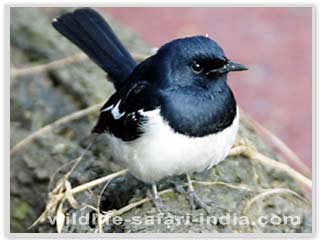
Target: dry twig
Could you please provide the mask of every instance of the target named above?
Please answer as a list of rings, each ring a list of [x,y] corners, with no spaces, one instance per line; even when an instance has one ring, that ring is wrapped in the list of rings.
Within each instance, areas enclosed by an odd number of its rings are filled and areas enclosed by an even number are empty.
[[[87,108],[74,112],[59,119],[54,122],[43,127],[39,129],[25,138],[18,142],[15,146],[11,148],[10,152],[10,156],[12,156],[17,153],[20,149],[32,142],[35,139],[43,134],[51,131],[59,126],[60,126],[67,123],[81,118],[97,110],[102,107],[103,103],[98,103]]]
[[[73,55],[72,55],[62,59],[43,64],[40,64],[36,66],[27,67],[23,68],[12,68],[11,71],[11,78],[15,78],[28,75],[34,75],[54,70],[65,66],[83,61],[89,58],[88,57],[87,55],[83,53],[78,53]],[[133,53],[135,54],[132,54],[134,58],[135,59],[140,62],[141,61],[142,61],[149,56],[148,55],[137,53]]]
[[[77,158],[65,163],[62,165],[57,169],[55,171],[51,177],[50,178],[48,186],[48,192],[51,192],[51,189],[54,182],[54,178],[56,177],[58,173],[71,164],[76,162],[77,160],[78,162],[79,157]]]
[[[112,217],[119,216],[129,211],[150,201],[151,201],[151,199],[147,197],[144,198],[135,202],[133,202],[117,210],[112,210],[108,212],[107,213],[104,217],[102,224],[104,224],[109,223],[109,222]],[[169,188],[159,192],[159,196],[175,191],[171,188]]]
[[[96,211],[98,218],[98,227],[99,233],[103,233],[103,227],[102,218],[102,214],[100,213],[100,209],[102,196],[106,189],[112,179],[110,180],[108,180],[105,184],[100,192],[97,203]]]
[[[126,174],[129,171],[126,169],[119,171],[108,175],[92,181],[81,185],[70,190],[71,194],[75,194],[86,190],[92,188],[105,182]],[[64,196],[64,193],[59,193],[61,194],[55,195],[55,198],[60,199]]]
[[[60,203],[66,199],[67,195],[73,195],[80,192],[90,189],[105,182],[126,174],[129,171],[126,169],[119,171],[103,177],[92,181],[81,185],[71,189],[67,192],[66,190],[64,182],[65,179],[63,179],[57,183],[57,185],[52,192],[49,193],[49,197],[47,205],[45,210],[36,220],[29,228],[29,229],[33,227],[39,223],[39,222],[43,222],[49,217],[47,216],[52,216],[56,215],[57,207]]]
[[[265,166],[271,167],[271,168],[285,172],[299,183],[303,184],[305,186],[309,188],[307,189],[312,189],[312,181],[303,175],[292,168],[285,164],[270,158],[254,150],[247,146],[237,146],[230,151],[229,156],[234,156],[242,154],[250,159],[257,161]]]
[[[78,53],[73,55],[59,60],[53,61],[49,63],[44,64],[40,64],[36,66],[33,66],[19,69],[15,68],[11,69],[11,77],[14,78],[29,75],[33,75],[49,71],[75,63],[80,62],[88,58],[87,57],[84,53]]]
[[[301,172],[306,176],[311,176],[311,172],[310,170],[305,164],[288,146],[279,138],[270,131],[263,126],[246,112],[242,109],[240,107],[240,112],[242,120],[244,120],[248,122],[257,132],[262,134],[264,136],[271,142],[273,146],[279,150],[282,154],[297,166],[298,166]]]
[[[268,189],[262,192],[254,197],[247,203],[242,212],[244,213],[244,215],[246,214],[253,204],[259,201],[268,196],[275,194],[290,194],[296,197],[302,201],[302,202],[307,203],[304,198],[297,193],[289,189],[283,188],[276,188],[272,189]]]
[[[246,187],[248,186],[242,185],[234,185],[229,183],[216,181],[199,181],[193,180],[192,183],[193,183],[204,186],[212,186],[219,185],[227,187],[233,189],[245,191],[250,192],[260,192],[264,190],[265,189],[253,189]]]

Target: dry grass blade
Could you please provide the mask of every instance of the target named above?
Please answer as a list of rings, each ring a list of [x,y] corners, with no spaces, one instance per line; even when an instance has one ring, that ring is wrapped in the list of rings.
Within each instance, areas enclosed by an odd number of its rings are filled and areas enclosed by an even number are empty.
[[[65,182],[65,195],[66,195],[65,197],[73,208],[75,209],[79,208],[79,204],[78,203],[71,192],[72,186],[71,188],[71,184],[67,179]]]
[[[230,150],[229,156],[233,156],[241,154],[245,155],[245,156],[262,164],[265,166],[270,167],[277,170],[283,171],[294,179],[299,183],[303,184],[305,186],[309,189],[312,189],[312,181],[303,175],[287,165],[283,163],[274,160],[256,151],[251,149],[250,147],[244,146],[237,146]]]
[[[98,218],[98,227],[99,233],[103,233],[102,215],[100,212],[100,208],[102,196],[105,191],[111,180],[108,180],[103,187],[99,195],[99,197],[97,203],[96,211]]]
[[[305,164],[288,146],[280,139],[269,130],[267,129],[263,126],[247,113],[242,109],[240,109],[240,113],[243,120],[248,121],[253,128],[267,138],[272,144],[275,147],[285,156],[292,162],[298,166],[301,172],[305,175],[310,177],[311,176],[311,172],[310,170]]]
[[[150,201],[151,201],[151,199],[147,197],[140,200],[129,204],[117,210],[109,211],[107,215],[105,216],[104,217],[101,224],[108,224],[111,218],[117,216],[119,216],[141,205]],[[170,188],[159,192],[159,194],[160,196],[174,191],[174,190]]]
[[[253,189],[246,187],[248,186],[242,185],[236,185],[224,182],[212,181],[200,181],[192,180],[192,183],[204,186],[211,186],[218,185],[227,187],[233,189],[245,191],[252,192],[257,192],[264,191],[261,189]]]
[[[228,155],[230,157],[232,157],[237,156],[243,154],[244,156],[246,152],[248,148],[248,147],[244,145],[239,145],[241,146],[236,146],[231,149]]]
[[[79,157],[77,158],[65,163],[58,168],[53,174],[50,178],[48,186],[48,192],[51,192],[52,187],[54,182],[54,180],[58,173],[68,166],[77,161]]]
[[[78,165],[83,158],[85,154],[86,154],[93,144],[94,143],[94,139],[84,150],[79,157],[68,162],[64,164],[56,170],[52,176],[51,177],[48,186],[48,191],[49,193],[53,184],[54,178],[58,173],[60,171],[64,168],[71,164],[72,163],[74,163],[71,168],[64,176],[64,181],[67,181],[68,178],[74,170]]]
[[[57,232],[60,233],[62,232],[63,226],[64,226],[66,217],[64,212],[63,209],[63,200],[59,205],[56,215],[56,222]]]
[[[296,197],[305,203],[307,203],[304,198],[297,193],[289,189],[283,188],[276,188],[272,189],[266,190],[259,194],[254,197],[247,203],[242,212],[245,214],[246,214],[252,205],[257,202],[264,199],[264,198],[274,194],[290,194]]]
[[[11,157],[12,156],[17,153],[20,149],[29,144],[35,139],[40,136],[46,133],[51,131],[55,128],[62,125],[67,123],[81,118],[91,113],[100,109],[103,104],[104,103],[100,103],[91,106],[87,108],[74,112],[59,119],[54,122],[43,127],[39,129],[25,138],[18,142],[15,146],[11,148],[10,153]]]
[[[84,53],[79,53],[62,59],[50,62],[51,63],[41,64],[36,66],[28,67],[20,69],[11,69],[11,77],[15,78],[18,77],[28,75],[33,75],[52,70],[69,65],[75,63],[80,62],[88,58]]]
[[[128,171],[128,169],[124,169],[124,170],[119,171],[106,176],[100,178],[87,183],[83,184],[72,189],[71,190],[70,192],[73,194],[81,192],[94,187],[112,179],[125,175]],[[63,193],[61,194],[56,195],[56,197],[61,199],[62,198],[64,194]]]
[[[49,216],[53,216],[57,214],[58,207],[56,206],[60,206],[61,202],[64,202],[67,197],[75,194],[92,188],[107,181],[109,181],[120,176],[126,175],[125,174],[129,171],[126,169],[119,171],[103,177],[84,184],[74,188],[68,190],[68,192],[66,191],[65,186],[65,178],[58,182],[57,186],[55,187],[53,191],[49,193],[49,199],[45,210],[35,221],[29,228],[29,229],[33,227],[39,223],[39,222],[43,222],[46,221]]]
[[[264,165],[280,170],[287,173],[290,176],[296,180],[297,180],[297,182],[301,183],[310,189],[312,189],[312,181],[303,175],[292,168],[285,164],[274,160],[270,158],[265,156],[262,154],[258,152],[254,152],[251,158],[263,164]]]
[[[81,154],[76,160],[74,164],[70,170],[65,174],[65,178],[67,179],[79,164],[81,160],[82,160],[84,156],[88,151],[94,143],[94,141],[89,144],[88,145]]]
[[[42,64],[40,64],[36,66],[27,67],[19,69],[20,68],[12,68],[11,71],[11,78],[15,78],[28,75],[34,75],[60,68],[65,66],[83,61],[89,58],[88,57],[88,56],[83,53],[79,53],[72,55],[65,58],[53,61],[48,63]],[[142,61],[149,56],[145,54],[135,53],[134,52],[133,57],[133,58],[140,62],[141,61]]]

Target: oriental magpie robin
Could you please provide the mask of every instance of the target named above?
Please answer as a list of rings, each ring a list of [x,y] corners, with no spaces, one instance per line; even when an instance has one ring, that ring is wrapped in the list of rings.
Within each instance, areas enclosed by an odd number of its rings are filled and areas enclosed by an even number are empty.
[[[100,67],[106,72],[114,84],[116,91],[102,107],[98,121],[92,133],[103,134],[113,157],[119,164],[129,169],[132,174],[137,178],[152,185],[154,203],[159,210],[164,209],[157,191],[156,182],[165,177],[175,175],[186,174],[189,188],[188,197],[193,208],[197,206],[207,208],[194,191],[189,174],[207,169],[224,160],[235,141],[239,123],[239,118],[236,101],[232,92],[227,83],[227,74],[231,71],[237,71],[248,70],[245,66],[231,61],[226,57],[222,48],[213,40],[204,36],[197,36],[173,40],[160,48],[155,54],[138,65],[116,36],[104,19],[95,10],[88,8],[81,8],[53,20],[52,24],[58,31],[81,49]]]

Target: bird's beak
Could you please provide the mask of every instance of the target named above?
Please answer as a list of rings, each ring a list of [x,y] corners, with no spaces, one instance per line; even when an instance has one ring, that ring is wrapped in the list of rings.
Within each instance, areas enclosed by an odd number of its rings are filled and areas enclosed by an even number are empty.
[[[247,70],[249,69],[245,66],[241,64],[233,62],[229,61],[231,62],[228,62],[226,65],[226,69],[227,67],[228,71],[242,71]]]
[[[230,72],[231,71],[242,71],[247,70],[249,69],[245,66],[241,64],[229,61],[223,67],[216,69],[211,70],[206,73],[206,75],[210,76],[214,76]]]

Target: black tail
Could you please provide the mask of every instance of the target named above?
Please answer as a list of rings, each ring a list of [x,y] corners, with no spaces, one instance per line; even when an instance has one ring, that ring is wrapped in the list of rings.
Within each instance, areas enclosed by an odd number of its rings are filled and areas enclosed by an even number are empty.
[[[116,88],[116,89],[120,88],[137,64],[136,62],[121,43],[105,20],[94,10],[90,8],[82,8],[74,11],[74,12],[65,14],[58,18],[53,20],[52,24],[55,29],[80,48],[99,66],[111,77]]]

